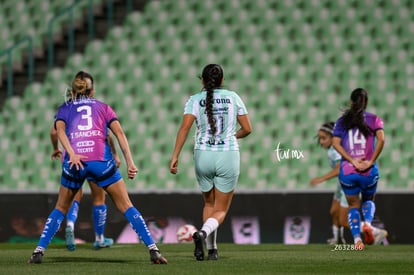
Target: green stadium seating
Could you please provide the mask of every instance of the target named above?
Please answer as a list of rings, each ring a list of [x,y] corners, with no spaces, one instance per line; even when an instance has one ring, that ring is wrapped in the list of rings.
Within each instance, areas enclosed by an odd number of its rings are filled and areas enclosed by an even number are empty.
[[[412,39],[414,19],[407,10],[410,6],[408,1],[337,1],[219,0],[213,1],[179,0],[175,1],[150,1],[142,12],[132,12],[126,19],[124,25],[113,28],[105,39],[89,42],[84,53],[72,56],[64,68],[51,70],[43,83],[29,86],[22,99],[8,99],[2,113],[2,149],[9,148],[6,160],[1,160],[8,166],[0,171],[1,179],[16,180],[21,183],[1,185],[0,189],[58,189],[59,167],[55,162],[49,161],[50,149],[48,133],[53,117],[74,74],[81,69],[89,70],[95,77],[97,96],[113,106],[123,125],[140,172],[137,179],[128,183],[128,188],[135,190],[198,190],[192,161],[193,129],[181,157],[179,175],[169,175],[168,163],[187,97],[201,89],[201,83],[197,77],[205,64],[213,61],[224,65],[226,87],[239,93],[247,104],[254,131],[250,137],[241,141],[241,173],[238,187],[242,190],[334,190],[338,181],[331,180],[314,187],[309,186],[310,179],[325,173],[330,169],[327,160],[326,151],[318,146],[314,137],[319,126],[328,120],[335,121],[347,105],[350,91],[357,87],[366,87],[370,92],[370,103],[368,111],[374,111],[384,118],[387,143],[379,161],[381,170],[380,190],[414,189],[412,166],[414,156],[410,149],[414,144],[411,134],[413,117],[409,108],[414,102],[414,95],[408,91],[413,89],[414,61],[409,50]],[[277,161],[274,150],[279,142],[284,148],[304,150],[305,158]],[[18,179],[15,173],[7,174],[11,164],[28,166],[30,161],[42,172],[29,171]],[[37,149],[22,158],[17,152],[23,148],[33,151],[33,145]],[[49,166],[40,168],[36,166],[42,158]],[[31,126],[12,127],[28,120]],[[21,140],[9,144],[17,135]],[[25,10],[32,10],[36,7],[26,5]],[[52,9],[45,4],[44,10]],[[5,30],[0,36],[8,35]]]

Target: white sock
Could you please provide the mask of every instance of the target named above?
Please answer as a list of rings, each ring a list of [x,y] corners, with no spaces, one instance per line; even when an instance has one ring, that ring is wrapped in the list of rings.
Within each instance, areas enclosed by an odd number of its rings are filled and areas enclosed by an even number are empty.
[[[218,228],[219,224],[217,220],[214,218],[208,218],[204,224],[203,225],[201,229],[201,230],[205,232],[207,237],[214,231]]]
[[[215,231],[206,238],[206,246],[207,250],[216,249],[217,249],[217,228]]]
[[[40,252],[44,253],[46,249],[42,247],[38,246],[37,246],[34,251],[34,253]]]
[[[148,249],[151,250],[159,250],[155,243],[154,244],[148,245]]]
[[[102,242],[104,241],[104,235],[103,234],[101,235],[95,235],[95,241]]]
[[[67,227],[70,227],[73,231],[74,227],[74,222],[72,221],[68,221],[67,223]]]
[[[342,238],[344,237],[344,227],[339,227],[339,237]]]
[[[333,237],[336,241],[338,238],[338,227],[334,224],[333,223],[332,228]]]

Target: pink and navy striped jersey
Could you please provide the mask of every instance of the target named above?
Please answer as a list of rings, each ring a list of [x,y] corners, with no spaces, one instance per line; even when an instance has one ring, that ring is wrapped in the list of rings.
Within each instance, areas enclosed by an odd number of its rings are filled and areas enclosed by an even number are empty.
[[[359,129],[355,127],[351,129],[346,129],[342,124],[342,117],[337,120],[335,124],[333,135],[337,137],[341,138],[341,145],[352,158],[358,158],[371,159],[375,148],[375,132],[378,130],[383,129],[383,122],[381,118],[374,114],[368,112],[364,112],[365,121],[368,126],[372,131],[366,138],[359,130]],[[341,164],[343,171],[344,175],[358,173],[356,174],[369,175],[370,170],[363,173],[356,170],[354,166],[347,161],[342,158]]]
[[[61,105],[55,117],[55,123],[60,120],[65,122],[66,126],[66,134],[75,153],[81,155],[88,156],[83,161],[105,161],[113,159],[113,157],[107,140],[108,132],[108,128],[111,122],[118,119],[116,114],[110,106],[100,101],[93,98],[84,98],[66,102]],[[68,158],[66,152],[64,158]]]

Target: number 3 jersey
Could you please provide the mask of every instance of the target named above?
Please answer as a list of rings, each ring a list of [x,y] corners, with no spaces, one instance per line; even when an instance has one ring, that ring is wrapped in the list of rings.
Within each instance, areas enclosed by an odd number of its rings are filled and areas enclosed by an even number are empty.
[[[342,124],[342,118],[340,118],[336,121],[333,135],[337,137],[341,138],[341,145],[352,158],[358,158],[371,159],[375,148],[375,141],[376,131],[383,129],[383,123],[382,119],[374,114],[368,112],[364,112],[364,118],[367,125],[372,131],[366,138],[357,128],[349,129],[347,130]],[[370,169],[362,173],[356,170],[354,166],[347,161],[342,159],[341,163],[341,167],[344,175],[351,174],[358,174],[367,175],[370,173]],[[376,162],[374,165],[377,166]]]
[[[107,141],[108,131],[108,127],[112,121],[117,120],[117,116],[110,106],[100,101],[93,98],[86,98],[84,99],[77,99],[73,101],[71,100],[62,104],[59,108],[55,118],[55,123],[60,120],[65,122],[66,126],[66,134],[75,153],[80,155],[87,156],[83,161],[105,161],[114,159]],[[65,160],[69,157],[65,154]]]
[[[198,150],[217,151],[223,151],[238,150],[239,148],[237,140],[235,136],[237,124],[237,115],[247,115],[247,110],[242,100],[235,92],[224,89],[214,89],[213,111],[213,115],[216,127],[216,133],[213,135],[209,125],[206,111],[206,91],[204,90],[190,97],[185,105],[184,114],[190,114],[195,117],[197,129],[195,140],[195,145],[194,149]]]

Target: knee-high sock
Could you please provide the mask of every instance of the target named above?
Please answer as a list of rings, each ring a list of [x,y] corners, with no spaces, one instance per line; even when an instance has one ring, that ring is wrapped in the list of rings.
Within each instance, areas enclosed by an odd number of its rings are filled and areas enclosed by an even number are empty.
[[[54,209],[50,214],[46,221],[44,229],[42,233],[36,249],[41,248],[39,249],[45,251],[54,236],[59,229],[60,226],[65,216],[62,212],[56,209]]]
[[[107,207],[104,203],[104,205],[98,205],[100,206],[94,205],[93,208],[93,217],[94,223],[95,237],[96,241],[103,241],[105,224],[106,224],[107,211]]]
[[[77,219],[79,210],[79,205],[80,205],[79,201],[75,200],[74,200],[66,216],[67,226],[74,228],[74,225]]]
[[[376,210],[375,203],[371,200],[369,200],[362,203],[362,212],[364,219],[365,222],[371,224],[374,217],[375,211]]]
[[[348,219],[350,227],[351,232],[354,238],[360,238],[360,216],[359,209],[357,208],[350,208],[348,212]]]
[[[333,238],[336,240],[338,240],[338,237],[339,229],[337,225],[333,224],[332,227]]]
[[[208,236],[218,228],[219,224],[219,222],[214,218],[208,218],[203,225],[201,229],[203,231],[207,234],[205,235]]]
[[[150,231],[149,231],[144,219],[139,211],[134,207],[130,207],[124,214],[134,230],[137,234],[142,240],[149,249],[157,249],[155,242],[152,237]]]
[[[213,249],[217,249],[217,229],[209,235],[208,236],[206,239],[206,248],[209,250]]]

